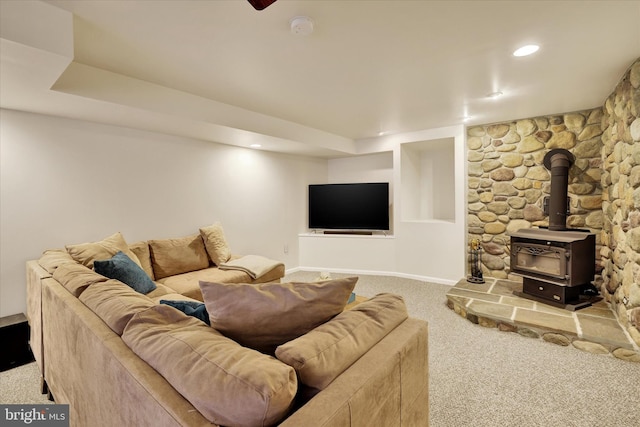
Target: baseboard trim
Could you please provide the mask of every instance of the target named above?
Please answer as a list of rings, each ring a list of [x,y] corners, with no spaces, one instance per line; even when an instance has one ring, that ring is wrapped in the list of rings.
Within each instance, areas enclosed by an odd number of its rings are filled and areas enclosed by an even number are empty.
[[[356,274],[369,275],[388,276],[423,281],[437,284],[441,284],[450,286],[454,286],[459,280],[452,280],[441,278],[396,272],[369,270],[346,269],[326,268],[310,267],[301,266],[285,270],[285,274],[291,274],[300,271],[325,272],[330,272],[346,274]]]

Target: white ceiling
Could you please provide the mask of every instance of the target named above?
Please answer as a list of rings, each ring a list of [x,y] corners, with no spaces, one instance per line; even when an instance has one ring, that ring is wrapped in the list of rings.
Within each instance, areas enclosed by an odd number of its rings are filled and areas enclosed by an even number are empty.
[[[602,105],[628,67],[640,54],[640,1],[278,1],[261,12],[255,10],[244,0],[189,1],[147,0],[78,1],[54,0],[45,3],[72,13],[73,55],[71,64],[41,59],[28,62],[34,70],[25,73],[25,60],[16,72],[14,44],[2,43],[3,77],[0,98],[4,107],[169,133],[236,145],[260,142],[264,149],[322,156],[353,154],[383,131],[396,134],[459,124],[469,115],[468,124],[481,124],[592,108]],[[289,20],[302,14],[313,18],[316,31],[307,37],[290,33]],[[518,46],[533,43],[541,46],[539,53],[519,59],[510,55]],[[45,74],[38,83],[26,79],[25,74]],[[495,101],[485,96],[496,90],[505,94]],[[0,1],[4,13],[8,2]]]

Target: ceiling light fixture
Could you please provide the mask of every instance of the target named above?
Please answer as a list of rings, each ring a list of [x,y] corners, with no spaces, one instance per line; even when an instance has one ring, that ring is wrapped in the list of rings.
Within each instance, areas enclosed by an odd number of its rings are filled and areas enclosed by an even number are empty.
[[[513,55],[517,57],[527,56],[532,54],[538,51],[540,46],[536,45],[526,45],[524,46],[519,48],[513,52]]]
[[[502,96],[504,92],[498,91],[495,92],[489,93],[487,96],[487,98],[496,99]]]
[[[253,148],[260,148],[261,146],[261,144],[253,143],[255,144],[251,144],[250,147]]]
[[[314,24],[310,17],[304,16],[298,16],[290,19],[290,25],[291,33],[295,35],[301,36],[305,36],[309,35],[313,32],[314,28]]]

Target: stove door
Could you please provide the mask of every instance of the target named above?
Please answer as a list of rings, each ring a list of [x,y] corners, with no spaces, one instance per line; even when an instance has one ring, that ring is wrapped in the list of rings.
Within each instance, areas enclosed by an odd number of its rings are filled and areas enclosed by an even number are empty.
[[[511,268],[514,273],[530,273],[539,276],[545,276],[559,279],[563,281],[568,279],[567,272],[567,260],[568,254],[564,248],[552,246],[520,242],[512,242],[511,264]]]

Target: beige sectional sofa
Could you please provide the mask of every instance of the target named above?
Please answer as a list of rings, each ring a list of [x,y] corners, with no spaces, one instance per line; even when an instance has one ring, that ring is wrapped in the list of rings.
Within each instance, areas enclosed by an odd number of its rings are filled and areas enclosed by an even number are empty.
[[[70,404],[70,425],[135,426],[264,425],[301,426],[428,426],[428,379],[427,324],[407,316],[402,298],[384,293],[350,310],[341,311],[357,278],[309,284],[279,284],[285,266],[278,264],[255,280],[241,270],[220,270],[211,251],[205,233],[185,238],[140,242],[122,248],[122,236],[104,240],[96,253],[96,244],[72,245],[64,249],[46,251],[40,259],[27,262],[28,317],[31,328],[31,345],[47,386],[57,403]],[[282,341],[273,354],[249,348],[251,337],[230,333],[236,322],[234,310],[240,319],[278,314],[277,309],[301,303],[301,313],[329,310],[330,318]],[[102,276],[90,268],[93,262],[122,250],[136,257],[139,265],[155,282],[156,288],[144,295],[119,280]],[[159,304],[161,300],[204,301],[212,321],[209,325],[166,304]],[[292,311],[269,324],[287,325],[307,316]],[[263,303],[275,295],[283,295],[284,303]]]

